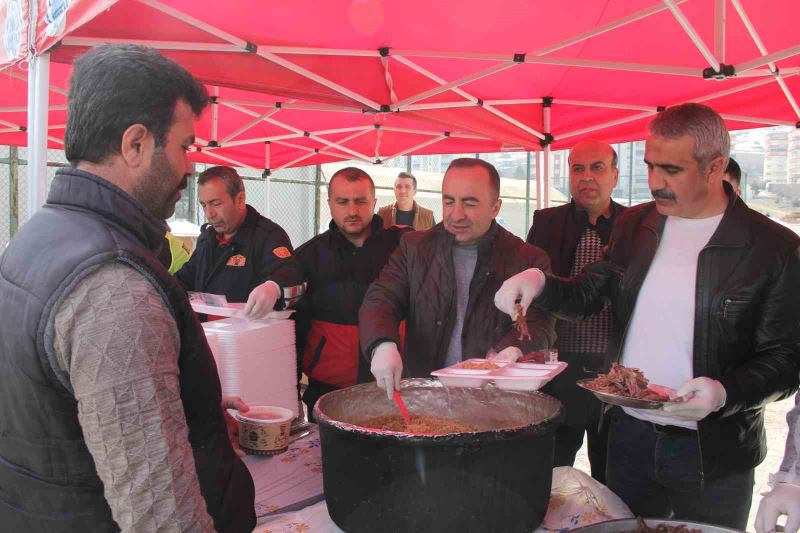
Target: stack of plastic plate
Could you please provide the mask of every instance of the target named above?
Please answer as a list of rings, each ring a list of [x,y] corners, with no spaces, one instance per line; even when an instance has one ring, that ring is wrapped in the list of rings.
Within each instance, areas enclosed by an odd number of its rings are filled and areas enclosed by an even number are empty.
[[[294,320],[287,319],[282,320],[272,319],[249,321],[238,318],[229,318],[203,324],[218,370],[223,394],[240,396],[248,405],[269,405],[288,408],[297,416],[298,406]]]

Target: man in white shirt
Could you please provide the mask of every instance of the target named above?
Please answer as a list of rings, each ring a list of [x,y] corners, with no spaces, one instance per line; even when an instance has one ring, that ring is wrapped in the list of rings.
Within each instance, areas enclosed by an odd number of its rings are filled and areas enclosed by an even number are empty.
[[[766,454],[763,412],[766,403],[789,396],[797,389],[800,366],[800,266],[797,236],[748,208],[723,179],[729,152],[729,135],[719,114],[700,104],[685,104],[665,110],[651,124],[645,152],[649,184],[655,201],[628,209],[615,223],[606,260],[591,265],[577,278],[559,279],[531,269],[507,280],[495,297],[497,308],[510,313],[517,298],[525,308],[536,297],[535,305],[555,313],[561,318],[580,319],[595,314],[610,300],[614,316],[607,360],[642,370],[652,383],[674,388],[681,399],[659,411],[613,408],[608,446],[607,483],[637,515],[707,522],[745,529],[752,497],[754,469]]]

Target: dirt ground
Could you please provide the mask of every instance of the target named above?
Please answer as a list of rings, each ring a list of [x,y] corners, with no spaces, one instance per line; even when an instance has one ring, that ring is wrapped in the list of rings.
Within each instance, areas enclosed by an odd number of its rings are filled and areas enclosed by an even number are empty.
[[[766,419],[768,454],[764,462],[756,469],[753,499],[747,531],[755,531],[753,524],[763,492],[768,490],[769,474],[777,471],[782,461],[788,429],[786,422],[786,414],[794,405],[794,397],[768,405],[766,412]],[[575,467],[589,474],[590,470],[584,446],[579,452],[576,460]]]

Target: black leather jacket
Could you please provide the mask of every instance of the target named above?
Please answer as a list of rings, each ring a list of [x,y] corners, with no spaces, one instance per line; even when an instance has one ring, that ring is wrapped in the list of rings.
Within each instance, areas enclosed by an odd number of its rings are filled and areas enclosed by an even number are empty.
[[[727,395],[725,407],[697,423],[702,459],[701,478],[716,477],[730,471],[755,467],[765,458],[766,450],[763,410],[767,403],[790,396],[797,389],[800,375],[800,261],[797,254],[800,240],[794,233],[747,207],[726,184],[729,203],[717,230],[698,256],[694,345],[694,375],[711,377],[724,385]],[[628,209],[618,220],[613,231],[606,260],[592,265],[580,276],[570,279],[549,277],[545,289],[535,304],[565,319],[581,319],[599,311],[608,299],[613,305],[613,326],[606,366],[619,359],[638,294],[659,244],[665,221],[652,202]]]

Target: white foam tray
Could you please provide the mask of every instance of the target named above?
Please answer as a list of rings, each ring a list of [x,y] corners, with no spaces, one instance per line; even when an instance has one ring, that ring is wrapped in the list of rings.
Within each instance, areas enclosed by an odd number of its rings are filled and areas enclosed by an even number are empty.
[[[443,385],[453,387],[483,387],[490,383],[500,389],[510,390],[533,391],[538,390],[568,367],[566,362],[548,363],[513,363],[493,361],[500,368],[488,370],[465,369],[460,366],[468,361],[485,363],[486,359],[470,359],[461,363],[432,372],[431,374],[439,379]]]

